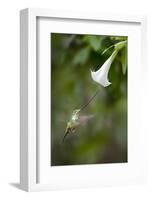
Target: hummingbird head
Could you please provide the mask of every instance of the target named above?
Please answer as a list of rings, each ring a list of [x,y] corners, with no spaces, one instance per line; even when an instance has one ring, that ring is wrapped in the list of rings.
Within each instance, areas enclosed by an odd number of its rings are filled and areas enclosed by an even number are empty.
[[[73,115],[79,114],[77,113],[81,110],[80,109],[76,109],[73,111]]]
[[[74,109],[72,116],[72,120],[78,120],[78,114],[80,110],[81,109],[76,109],[75,111]]]

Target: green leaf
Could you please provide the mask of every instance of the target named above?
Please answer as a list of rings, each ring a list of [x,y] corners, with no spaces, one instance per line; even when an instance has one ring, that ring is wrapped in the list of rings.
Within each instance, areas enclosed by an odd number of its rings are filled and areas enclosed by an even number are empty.
[[[84,64],[87,60],[89,56],[90,50],[90,48],[89,47],[85,47],[83,48],[77,52],[73,60],[73,63],[76,64]]]
[[[127,48],[126,47],[122,49],[121,53],[121,57],[122,71],[124,75],[125,75],[125,74],[127,70]]]
[[[101,47],[101,44],[103,37],[97,36],[93,36],[87,35],[89,36],[85,36],[83,40],[84,41],[86,41],[94,51],[98,51]]]

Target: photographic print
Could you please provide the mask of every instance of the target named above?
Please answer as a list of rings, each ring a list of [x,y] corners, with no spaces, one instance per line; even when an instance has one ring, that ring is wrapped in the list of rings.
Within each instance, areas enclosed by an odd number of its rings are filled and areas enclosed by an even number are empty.
[[[51,61],[51,78],[50,82],[51,86],[51,154],[51,166],[77,165],[86,164],[123,163],[128,161],[128,147],[127,140],[128,136],[127,129],[127,87],[128,65],[128,58],[127,54],[128,44],[128,37],[126,36],[76,34],[50,33]]]

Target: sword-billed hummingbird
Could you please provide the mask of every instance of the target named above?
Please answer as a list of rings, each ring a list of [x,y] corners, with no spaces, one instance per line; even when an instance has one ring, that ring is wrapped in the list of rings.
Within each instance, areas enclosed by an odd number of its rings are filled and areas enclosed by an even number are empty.
[[[83,111],[90,103],[96,96],[98,94],[99,90],[89,99],[89,101],[79,109],[75,109],[72,114],[71,117],[67,123],[67,124],[64,137],[63,138],[63,142],[64,140],[68,134],[73,133],[74,133],[76,128],[82,123],[84,123],[89,120],[92,116],[93,115],[87,116],[81,116],[81,111]]]

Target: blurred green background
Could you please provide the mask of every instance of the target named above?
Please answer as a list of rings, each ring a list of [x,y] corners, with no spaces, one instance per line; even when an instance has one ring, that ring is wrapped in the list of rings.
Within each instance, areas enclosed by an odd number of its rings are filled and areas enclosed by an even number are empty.
[[[51,166],[64,165],[107,163],[112,163],[127,162],[127,48],[125,47],[121,50],[119,52],[111,66],[109,73],[109,80],[112,84],[105,88],[94,82],[91,77],[90,69],[97,70],[114,51],[114,47],[111,48],[102,55],[102,53],[105,49],[118,42],[127,40],[127,36],[107,36],[85,35],[69,34],[51,33],[50,39],[51,47]],[[75,133],[67,136],[66,140],[62,144],[62,139],[65,133],[67,123],[71,116],[74,109],[78,109],[90,99],[99,88],[100,92],[96,97],[82,113],[86,115],[93,115],[93,118],[84,126],[78,127]]]

